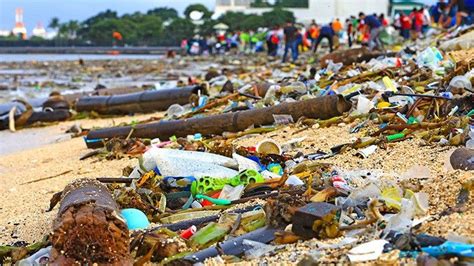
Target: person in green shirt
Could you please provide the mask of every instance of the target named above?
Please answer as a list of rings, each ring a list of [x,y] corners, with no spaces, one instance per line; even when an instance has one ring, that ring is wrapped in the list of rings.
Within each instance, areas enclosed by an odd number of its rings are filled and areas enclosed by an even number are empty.
[[[250,45],[251,37],[249,33],[247,32],[242,31],[240,34],[240,44],[241,52],[247,52],[248,49],[249,51]]]

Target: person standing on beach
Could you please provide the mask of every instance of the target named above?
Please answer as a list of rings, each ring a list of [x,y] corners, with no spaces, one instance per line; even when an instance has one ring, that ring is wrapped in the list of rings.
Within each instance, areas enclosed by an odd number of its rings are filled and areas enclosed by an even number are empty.
[[[285,44],[285,48],[283,57],[282,62],[286,62],[287,54],[288,56],[288,51],[291,50],[292,57],[292,61],[296,61],[298,57],[298,48],[297,37],[298,31],[293,22],[288,22],[286,26],[283,31],[284,33]]]

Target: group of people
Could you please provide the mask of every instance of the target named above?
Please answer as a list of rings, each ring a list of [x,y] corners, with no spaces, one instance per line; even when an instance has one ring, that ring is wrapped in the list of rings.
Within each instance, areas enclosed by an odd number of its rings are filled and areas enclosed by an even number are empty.
[[[181,45],[182,50],[187,54],[191,55],[212,54],[217,54],[226,52],[232,50],[238,50],[243,53],[259,52],[264,51],[264,47],[263,40],[265,36],[265,31],[254,31],[242,31],[220,32],[213,35],[203,36],[196,35],[191,38],[182,40]]]
[[[429,8],[415,8],[408,14],[402,12],[396,15],[394,22],[395,28],[399,29],[401,35],[405,39],[416,39],[423,36],[427,31],[431,25],[441,28],[450,28],[455,26],[459,26],[463,24],[473,24],[474,6],[474,0],[452,0],[448,1],[440,0]]]
[[[450,28],[454,26],[458,26],[464,24],[474,24],[474,0],[451,0],[447,1],[443,0],[439,0],[439,1],[429,9],[430,13],[432,22],[437,24],[440,27],[446,28]]]
[[[384,48],[380,37],[385,27],[392,25],[399,30],[401,36],[405,39],[416,39],[422,37],[433,24],[446,28],[458,25],[473,23],[474,5],[474,0],[440,0],[430,8],[415,8],[408,14],[401,12],[394,17],[392,23],[383,15],[359,13],[358,17],[352,16],[343,23],[338,18],[329,23],[320,25],[314,21],[307,27],[290,22],[283,26],[276,26],[267,30],[221,32],[211,36],[203,37],[196,36],[182,42],[182,48],[189,54],[214,54],[234,50],[244,53],[262,52],[266,50],[269,56],[283,55],[281,60],[285,63],[291,53],[291,61],[296,61],[301,51],[317,51],[322,41],[327,40],[330,53],[344,42],[350,48],[355,42],[370,48],[380,50]]]
[[[383,49],[383,45],[380,39],[380,35],[385,27],[389,25],[388,19],[382,14],[378,16],[376,14],[370,15],[360,12],[358,18],[352,16],[345,21],[345,26],[338,18],[327,24],[319,25],[313,20],[308,29],[300,30],[293,24],[289,22],[283,31],[285,43],[283,58],[283,62],[286,61],[288,53],[291,51],[293,61],[297,59],[299,47],[303,46],[300,50],[307,49],[317,53],[319,45],[324,39],[327,40],[330,53],[339,46],[345,34],[347,37],[347,43],[350,48],[355,41],[363,45],[367,45],[370,49]]]
[[[345,32],[347,32],[349,48],[357,39],[361,43],[366,44],[373,49],[381,48],[382,45],[378,37],[383,26],[387,26],[388,22],[383,15],[379,16],[373,15],[366,16],[362,12],[357,20],[354,16],[347,20],[345,26],[338,18],[329,24],[319,25],[313,20],[307,29],[302,25],[289,22],[284,26],[276,26],[267,30],[259,29],[255,31],[239,31],[221,32],[208,36],[196,36],[182,41],[181,46],[184,52],[191,55],[208,54],[217,54],[226,52],[232,50],[242,53],[248,53],[261,52],[266,50],[269,56],[276,56],[282,54],[284,63],[291,52],[292,61],[296,61],[301,51],[310,51],[316,52],[322,40],[327,38],[329,45],[329,49],[331,52],[340,45]],[[364,38],[357,38],[358,34],[365,36]]]

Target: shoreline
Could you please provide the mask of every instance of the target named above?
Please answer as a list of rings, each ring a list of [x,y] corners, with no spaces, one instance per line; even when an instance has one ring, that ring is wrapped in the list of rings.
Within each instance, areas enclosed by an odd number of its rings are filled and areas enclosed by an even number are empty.
[[[125,47],[103,46],[79,47],[72,46],[60,47],[43,47],[27,46],[23,47],[17,46],[12,47],[0,47],[0,54],[98,54],[107,55],[128,54],[141,55],[163,55],[170,50],[174,51],[178,51],[181,47],[173,46],[169,47],[165,46],[161,47]]]

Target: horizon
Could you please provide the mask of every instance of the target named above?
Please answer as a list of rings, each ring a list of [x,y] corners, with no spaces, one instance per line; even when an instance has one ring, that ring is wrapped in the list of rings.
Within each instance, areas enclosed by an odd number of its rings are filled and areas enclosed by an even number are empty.
[[[117,11],[120,16],[127,13],[133,13],[138,11],[143,13],[151,9],[159,7],[168,7],[176,9],[181,17],[184,10],[188,5],[196,3],[202,3],[212,11],[214,10],[215,0],[125,0],[70,0],[66,5],[63,1],[57,0],[0,0],[0,30],[11,30],[15,24],[15,12],[16,8],[23,8],[23,20],[29,35],[37,24],[40,23],[47,29],[50,21],[53,17],[58,17],[61,23],[72,20],[77,20],[81,22],[88,18],[108,9],[113,11]],[[422,2],[429,4],[436,2],[436,0],[419,0]]]

